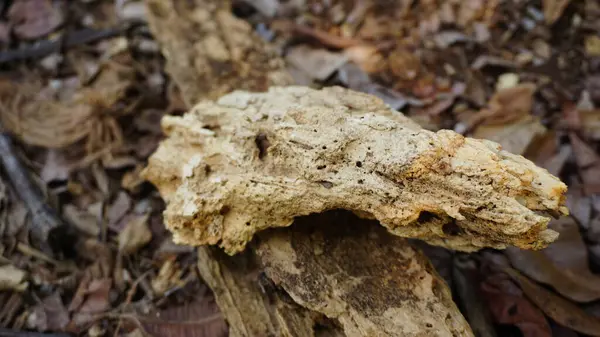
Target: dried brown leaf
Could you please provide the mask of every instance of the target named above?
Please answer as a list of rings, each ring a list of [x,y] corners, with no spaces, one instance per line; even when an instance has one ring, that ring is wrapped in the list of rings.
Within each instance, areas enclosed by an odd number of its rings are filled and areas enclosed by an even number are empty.
[[[152,335],[166,337],[223,337],[227,336],[227,326],[216,305],[208,298],[204,298],[195,301],[188,305],[170,308],[162,311],[158,315],[141,317],[140,320],[145,330]]]
[[[90,238],[86,240],[80,240],[79,244],[75,247],[79,257],[94,263],[86,269],[86,273],[91,274],[87,277],[96,278],[106,278],[112,275],[114,260],[113,252],[107,244],[99,241],[94,238]],[[84,283],[83,279],[80,283]]]
[[[550,227],[560,233],[559,239],[543,251],[527,251],[510,247],[505,251],[513,266],[528,276],[539,282],[547,284],[551,286],[564,296],[574,301],[583,302],[588,302],[600,299],[600,276],[591,273],[588,266],[588,253],[587,248],[579,232],[579,228],[572,218],[567,217],[550,223]]]
[[[421,63],[418,57],[412,52],[408,50],[401,48],[397,48],[387,57],[389,69],[393,75],[397,76],[399,79],[407,81],[416,79],[420,72],[422,67]]]
[[[545,168],[552,174],[556,176],[560,176],[559,175],[567,161],[572,154],[572,148],[569,146],[562,146],[558,152],[554,155],[546,160],[540,163],[540,166]]]
[[[539,118],[527,115],[519,119],[504,125],[481,125],[476,128],[472,136],[476,138],[488,139],[496,142],[502,145],[503,150],[520,155],[524,154],[531,143],[545,134],[546,128],[540,122]]]
[[[578,110],[580,121],[581,119],[581,125],[583,129],[584,134],[588,137],[595,140],[600,140],[600,109],[594,110]]]
[[[376,47],[372,45],[368,44],[363,44],[344,49],[344,54],[355,64],[359,66],[364,72],[369,73],[374,73],[380,70],[383,62],[383,58]]]
[[[63,214],[68,221],[72,224],[79,230],[84,233],[90,236],[96,237],[100,233],[100,229],[97,217],[90,213],[79,209],[75,206],[71,204],[68,204],[63,207]]]
[[[118,17],[123,20],[129,20],[146,21],[146,14],[147,16],[145,5],[143,1],[116,1],[116,12]]]
[[[579,332],[593,336],[600,336],[600,320],[588,314],[576,305],[533,282],[515,270],[511,269],[506,269],[507,273],[518,283],[525,294],[531,301],[547,315],[559,324]]]
[[[26,280],[27,273],[24,271],[14,266],[9,264],[9,265],[0,266],[0,291],[11,290],[21,292],[28,288],[28,283]]]
[[[491,125],[506,124],[529,115],[531,111],[533,102],[533,95],[536,89],[536,85],[529,83],[523,83],[512,87],[499,90],[493,95],[488,104],[488,108],[481,111],[479,115],[484,124]]]
[[[577,163],[579,167],[579,173],[583,183],[585,194],[590,195],[596,193],[600,193],[600,158],[594,149],[582,140],[574,133],[570,133],[569,135]]]
[[[8,12],[8,18],[14,25],[14,31],[17,36],[24,39],[34,39],[49,34],[61,25],[63,21],[63,16],[60,8],[53,5],[53,1],[47,0],[18,0],[13,3]]]
[[[124,229],[119,234],[118,241],[119,239],[119,251],[126,255],[133,254],[148,243],[152,238],[152,234],[147,225],[149,214],[138,216],[128,222]]]
[[[102,279],[93,279],[84,291],[85,299],[80,307],[75,311],[67,329],[73,332],[80,332],[80,329],[84,328],[97,319],[96,315],[104,312],[111,308],[109,295],[112,285],[112,281],[109,277]]]
[[[163,296],[168,290],[174,287],[183,285],[184,283],[181,279],[183,272],[178,264],[172,256],[164,262],[161,267],[157,276],[151,281],[151,285],[153,290],[155,294],[159,296]]]
[[[38,331],[44,331],[48,330],[53,331],[63,331],[69,322],[69,315],[58,292],[54,292],[54,293],[43,299],[43,301],[36,306],[28,318],[29,327]]]
[[[258,11],[265,16],[270,18],[274,16],[278,11],[280,6],[282,6],[278,0],[243,0],[247,3],[252,6]]]
[[[123,191],[120,191],[115,199],[107,209],[107,217],[110,224],[114,224],[118,222],[128,211],[131,207],[132,203],[131,199],[127,193]]]
[[[286,60],[293,65],[307,74],[312,78],[317,80],[324,81],[345,63],[348,61],[348,57],[342,53],[331,52],[325,49],[316,49],[301,45],[290,50],[286,56]]]
[[[0,237],[15,237],[20,230],[25,226],[29,215],[29,212],[25,205],[19,200],[11,188],[3,182],[2,178],[0,178]]]
[[[6,43],[10,41],[10,25],[6,22],[0,21],[0,43]]]
[[[545,41],[541,39],[535,39],[532,43],[532,47],[535,54],[543,59],[547,60],[548,59],[552,56],[552,51],[550,45]]]
[[[94,151],[105,148],[108,144],[117,143],[122,140],[119,127],[113,117],[105,115],[101,112],[107,110],[124,97],[125,92],[131,83],[132,72],[128,67],[116,66],[105,66],[100,73],[90,85],[85,87],[78,85],[74,93],[62,98],[56,98],[45,93],[38,77],[29,75],[24,77],[19,83],[8,81],[0,82],[0,117],[5,127],[24,141],[29,144],[50,148],[59,148],[67,146],[87,137],[88,151]],[[122,114],[128,113],[131,109],[114,109]],[[51,92],[56,90],[47,89]]]
[[[557,21],[562,15],[565,9],[569,4],[571,0],[543,0],[543,9],[545,20],[547,24],[551,25]]]
[[[598,56],[600,56],[600,37],[599,37],[595,35],[589,35],[585,37],[585,50],[587,55],[591,57]]]
[[[273,22],[272,27],[274,30],[288,32],[300,36],[309,37],[318,40],[324,47],[339,48],[346,48],[362,44],[364,42],[358,39],[350,38],[329,33],[320,29],[294,23],[290,21],[280,21]]]
[[[461,31],[451,30],[439,32],[434,35],[434,42],[436,43],[437,47],[441,49],[445,49],[456,43],[469,41],[469,37]]]
[[[43,303],[46,314],[48,324],[48,328],[53,331],[60,331],[64,329],[67,325],[69,321],[69,315],[58,292],[56,292],[44,299]]]
[[[497,336],[492,322],[490,313],[482,295],[482,291],[478,288],[481,284],[481,275],[478,271],[474,262],[464,256],[458,256],[454,258],[453,269],[453,278],[459,301],[464,313],[473,331],[476,336],[484,336],[493,337]]]
[[[80,281],[76,291],[68,307],[68,312],[72,312],[78,309],[82,305],[85,298],[85,294],[88,287],[92,279],[90,272],[86,271]]]
[[[143,171],[144,165],[138,164],[135,169],[127,171],[123,176],[121,180],[121,187],[126,190],[130,192],[135,192],[145,181],[145,179],[141,177],[141,172]]]
[[[481,289],[486,299],[495,322],[502,324],[508,324],[517,326],[521,331],[524,337],[551,337],[552,335],[550,328],[547,321],[542,312],[526,299],[516,285],[513,283],[502,274],[492,274],[481,285]]]
[[[600,215],[599,215],[591,221],[589,225],[589,229],[586,234],[586,238],[591,241],[595,243],[600,243]]]
[[[0,117],[4,126],[26,143],[49,148],[60,148],[82,139],[87,135],[94,124],[93,112],[91,106],[75,101],[61,102],[35,95],[41,90],[41,86],[34,78],[26,78],[23,83],[0,83]]]
[[[121,169],[135,166],[139,162],[135,157],[126,155],[121,156],[117,156],[108,158],[103,158],[102,163],[104,168],[109,169]]]
[[[110,308],[109,294],[112,284],[112,280],[108,278],[102,279],[95,279],[90,282],[85,293],[85,300],[81,306],[78,311],[82,313],[99,313],[104,311]]]
[[[467,79],[466,83],[466,87],[464,95],[467,100],[480,107],[485,106],[487,98],[487,94],[485,80],[484,76],[480,72],[472,71],[468,71],[466,75]]]
[[[160,125],[160,120],[165,115],[165,111],[158,109],[145,109],[140,113],[135,115],[133,123],[138,130],[145,132],[149,132],[156,135],[162,135],[162,131]]]
[[[466,27],[475,21],[489,22],[491,18],[495,12],[499,2],[498,0],[467,0],[463,1],[460,1],[460,6],[458,10],[457,17],[457,22],[461,27]]]
[[[577,163],[580,168],[587,168],[598,163],[600,161],[596,151],[587,144],[580,138],[574,133],[569,133],[569,138],[571,142]]]
[[[583,187],[577,183],[572,183],[567,193],[566,203],[568,208],[571,215],[584,229],[588,229],[589,223],[591,219],[592,213],[592,197],[584,195]]]
[[[65,157],[64,153],[60,152],[56,150],[52,149],[47,151],[45,160],[42,169],[40,173],[40,178],[46,183],[57,181],[65,181],[68,179],[70,171],[70,166],[68,161]]]

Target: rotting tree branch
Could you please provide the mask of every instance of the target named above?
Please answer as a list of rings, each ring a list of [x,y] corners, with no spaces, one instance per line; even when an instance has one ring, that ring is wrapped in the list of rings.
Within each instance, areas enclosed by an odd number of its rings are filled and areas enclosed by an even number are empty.
[[[230,336],[411,336],[415,335],[442,336],[472,336],[472,332],[451,299],[446,284],[432,269],[420,253],[401,238],[393,236],[369,221],[343,213],[327,213],[304,219],[292,227],[266,230],[258,233],[247,249],[237,255],[229,256],[215,247],[200,247],[198,264],[201,275],[214,292],[220,308],[230,326]],[[149,24],[167,59],[167,70],[179,86],[188,106],[206,99],[214,100],[233,90],[264,91],[269,87],[292,84],[284,69],[284,63],[252,31],[250,26],[231,15],[228,1],[148,0]],[[176,166],[160,160],[153,160],[148,171],[167,203],[171,203],[181,185],[181,160]],[[189,141],[175,137],[167,141],[180,156],[189,160],[200,153],[188,146]],[[249,154],[261,157],[255,144],[267,143],[249,133]],[[410,128],[418,128],[400,113],[389,117]],[[532,239],[547,243],[551,238],[538,236],[543,230],[537,224]],[[219,125],[221,117],[217,114],[204,125],[210,129]],[[422,312],[419,306],[430,302],[435,309]],[[232,207],[217,210],[215,214],[226,215]],[[395,319],[408,315],[399,329]],[[241,236],[244,244],[252,236],[253,231]],[[207,174],[214,168],[203,168],[202,172]],[[324,182],[321,187],[326,188],[330,185]],[[178,129],[172,124],[169,130]],[[193,140],[202,139],[196,135]]]

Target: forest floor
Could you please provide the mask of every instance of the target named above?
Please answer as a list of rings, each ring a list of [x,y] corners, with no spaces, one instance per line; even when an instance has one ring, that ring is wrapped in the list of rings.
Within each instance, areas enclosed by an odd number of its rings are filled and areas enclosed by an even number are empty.
[[[183,114],[187,108],[175,83],[170,80],[161,51],[148,27],[143,1],[114,0],[13,0],[0,3],[0,149],[4,164],[0,188],[0,337],[12,331],[98,336],[225,336],[227,329],[210,291],[197,273],[195,249],[174,244],[162,221],[164,203],[153,186],[139,177],[147,159],[163,137],[159,121],[164,114]],[[522,155],[556,175],[569,186],[567,202],[571,215],[549,224],[562,235],[550,248],[536,252],[510,248],[503,252],[487,250],[468,255],[419,244],[448,283],[470,325],[491,324],[498,335],[527,337],[600,335],[600,3],[595,0],[491,0],[396,0],[233,0],[233,14],[245,20],[280,53],[296,83],[314,87],[338,85],[376,95],[429,130],[450,129],[467,136],[497,141],[508,151]],[[63,241],[47,246],[37,241],[50,241],[32,210],[36,201],[57,211],[78,239],[73,246]],[[517,284],[490,265],[509,264],[535,282]],[[484,307],[491,320],[474,322],[469,307]],[[28,186],[16,171],[29,171],[35,184]],[[27,193],[31,189],[40,189],[42,194]]]

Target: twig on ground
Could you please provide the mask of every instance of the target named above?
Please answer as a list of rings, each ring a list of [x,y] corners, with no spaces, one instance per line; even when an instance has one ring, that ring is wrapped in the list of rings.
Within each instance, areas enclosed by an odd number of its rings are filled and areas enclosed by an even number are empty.
[[[71,335],[63,333],[42,333],[38,332],[20,331],[12,330],[10,329],[0,328],[0,337],[71,337]]]
[[[35,58],[40,58],[59,51],[63,48],[67,48],[73,46],[91,43],[121,35],[139,25],[135,23],[126,24],[101,30],[91,29],[83,29],[78,31],[65,33],[64,37],[53,40],[43,41],[37,44],[23,48],[4,51],[0,53],[0,64]]]
[[[28,169],[23,166],[19,159],[9,134],[4,131],[0,123],[0,155],[0,165],[19,198],[21,199],[29,211],[31,218],[31,226],[30,231],[36,247],[48,254],[54,252],[63,251],[74,248],[75,235],[69,225],[63,220],[58,215],[47,203],[43,194],[40,189],[33,181]]]

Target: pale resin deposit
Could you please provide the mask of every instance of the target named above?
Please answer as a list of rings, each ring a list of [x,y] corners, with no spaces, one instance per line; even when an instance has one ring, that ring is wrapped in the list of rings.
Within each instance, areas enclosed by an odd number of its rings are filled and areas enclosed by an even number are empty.
[[[165,214],[165,222],[179,243],[195,245],[221,245],[230,255],[241,251],[257,232],[273,227],[290,226],[296,217],[336,209],[349,210],[364,218],[376,219],[392,233],[463,251],[472,251],[484,247],[504,248],[508,245],[536,249],[544,247],[558,236],[546,227],[551,215],[565,214],[564,197],[566,186],[558,179],[524,158],[501,150],[495,142],[466,138],[448,129],[437,132],[424,130],[399,113],[388,108],[376,97],[340,88],[317,90],[301,87],[273,87],[266,93],[233,92],[215,101],[203,101],[182,117],[168,116],[161,121],[167,136],[151,159],[144,175],[157,187],[168,204]]]

